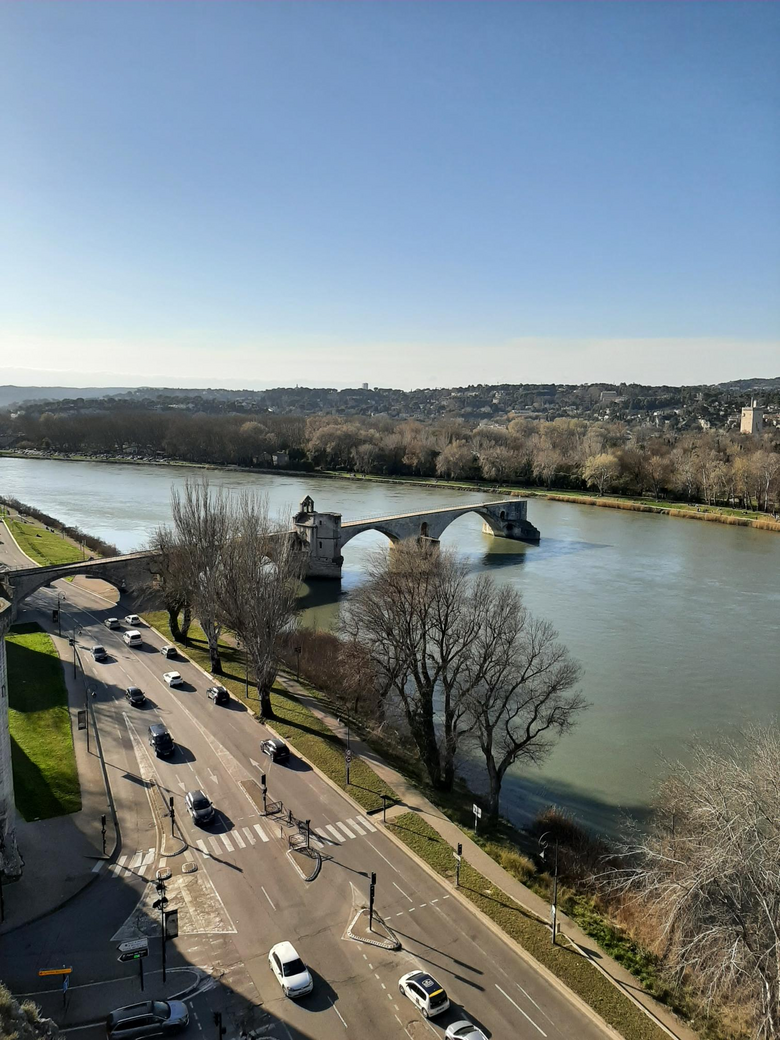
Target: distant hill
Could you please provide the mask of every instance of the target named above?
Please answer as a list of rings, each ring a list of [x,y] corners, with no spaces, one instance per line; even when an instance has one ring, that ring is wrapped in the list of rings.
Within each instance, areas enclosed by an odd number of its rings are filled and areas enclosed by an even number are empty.
[[[120,395],[132,392],[134,388],[87,387],[87,388],[51,386],[30,386],[0,385],[0,408],[6,408],[10,405],[30,401],[58,401],[68,399],[93,399]]]
[[[754,391],[771,390],[780,389],[780,377],[772,378],[754,378],[735,380],[718,384],[718,388],[747,393]]]

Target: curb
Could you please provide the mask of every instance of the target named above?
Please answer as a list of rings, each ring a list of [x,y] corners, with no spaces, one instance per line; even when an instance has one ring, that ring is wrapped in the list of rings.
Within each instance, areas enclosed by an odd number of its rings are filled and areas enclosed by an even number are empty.
[[[18,551],[27,559],[28,559],[33,566],[37,567],[41,566],[38,562],[32,559],[21,547],[17,541],[10,526],[9,526],[5,517],[2,517],[6,530]]]
[[[347,936],[354,941],[370,945],[375,947],[392,951],[400,950],[402,945],[390,928],[378,915],[375,915],[382,924],[392,938],[385,941],[374,940],[354,934],[352,930],[359,919],[366,912],[365,908],[361,908],[352,920],[346,931]]]

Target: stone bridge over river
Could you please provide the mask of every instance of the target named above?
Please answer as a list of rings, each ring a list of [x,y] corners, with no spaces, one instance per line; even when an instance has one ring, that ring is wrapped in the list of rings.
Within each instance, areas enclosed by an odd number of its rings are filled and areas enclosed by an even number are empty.
[[[540,533],[527,519],[527,501],[519,499],[507,499],[425,511],[342,522],[341,514],[316,512],[311,497],[305,497],[294,519],[288,537],[293,537],[308,558],[307,578],[340,579],[343,561],[342,548],[353,538],[366,531],[378,530],[393,543],[414,537],[435,544],[449,525],[462,515],[474,512],[483,519],[483,530],[495,536],[536,543],[540,540]],[[158,554],[148,551],[69,564],[0,571],[0,878],[18,876],[22,869],[14,834],[13,789],[8,721],[8,686],[4,636],[16,618],[22,602],[38,589],[59,579],[77,575],[99,578],[124,591],[142,593],[153,588]]]

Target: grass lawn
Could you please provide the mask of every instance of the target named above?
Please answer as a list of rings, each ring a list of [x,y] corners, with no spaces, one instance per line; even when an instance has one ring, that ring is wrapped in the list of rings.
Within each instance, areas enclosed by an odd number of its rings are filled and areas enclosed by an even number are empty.
[[[62,666],[51,638],[35,623],[14,626],[6,640],[9,695],[9,721],[16,806],[26,820],[42,819],[71,813],[81,809],[81,798]]]
[[[59,534],[36,524],[21,522],[17,520],[6,520],[20,548],[39,565],[63,564],[81,561],[83,557],[82,550]]]
[[[508,935],[559,978],[627,1040],[668,1040],[668,1034],[658,1027],[609,981],[586,959],[565,944],[551,945],[549,929],[526,911],[474,869],[464,858],[461,865],[460,890],[475,906],[489,917]],[[427,822],[416,813],[410,812],[397,817],[388,825],[398,837],[444,878],[454,880],[455,862],[452,849]]]
[[[297,750],[345,791],[346,785],[344,754],[345,746],[322,721],[277,683],[273,688],[271,698],[275,717],[271,722],[274,729]],[[364,761],[356,757],[351,764],[349,793],[364,809],[371,811],[382,807],[382,794],[387,795],[387,805],[393,805],[396,800],[394,792]],[[232,694],[256,714],[259,706],[256,689],[250,681],[248,701],[246,695],[244,656],[233,646],[221,641],[220,648],[224,673],[218,680],[229,689]],[[206,640],[201,628],[194,623],[190,629],[185,650],[188,656],[208,672],[210,664]],[[166,638],[172,640],[166,611],[144,614],[145,620]]]

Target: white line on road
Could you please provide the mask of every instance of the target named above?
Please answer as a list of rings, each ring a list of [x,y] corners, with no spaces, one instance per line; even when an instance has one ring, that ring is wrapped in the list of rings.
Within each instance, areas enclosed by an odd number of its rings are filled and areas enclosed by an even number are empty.
[[[345,833],[347,837],[351,839],[355,837],[355,834],[343,823],[337,820],[336,826],[341,828]]]
[[[209,855],[207,847],[203,839],[198,839],[197,844],[201,851],[207,856]]]
[[[370,841],[366,843],[379,855],[400,875],[401,871],[385,856],[384,856]]]
[[[262,841],[266,842],[269,840],[268,838],[262,829],[259,824],[255,824],[254,829],[258,834],[262,840]]]
[[[273,903],[268,894],[263,886],[261,886],[261,888],[269,903],[275,912],[276,908]]]
[[[234,850],[233,846],[226,834],[220,834],[219,837],[220,837],[228,852],[233,852]]]
[[[347,820],[348,825],[357,831],[359,835],[364,836],[367,831],[364,831],[357,820],[353,818]]]
[[[344,841],[344,837],[337,831],[333,825],[327,824],[325,829],[327,829],[335,839],[336,841],[340,843]]]
[[[360,817],[356,818],[362,826],[364,826],[370,831],[375,833],[376,829],[365,817]]]
[[[98,860],[92,869],[92,873],[99,873],[103,866],[105,861],[103,860]]]
[[[214,837],[210,837],[209,842],[216,855],[220,854],[222,850],[221,849],[218,841]]]
[[[242,828],[248,842],[253,846],[256,844],[256,839],[252,832],[248,826],[245,826]]]
[[[130,869],[137,869],[141,864],[143,860],[144,853],[142,851],[138,851],[129,866]]]
[[[540,1032],[542,1036],[546,1037],[547,1034],[527,1014],[497,983],[496,987],[503,996],[519,1010],[524,1017]]]
[[[239,833],[237,828],[233,830],[232,835],[233,838],[240,848],[246,848],[246,843]]]
[[[402,889],[394,882],[393,883],[393,884],[401,894],[411,902],[413,902],[412,898]]]
[[[149,865],[153,860],[155,856],[155,849],[153,848],[148,850],[143,860],[143,866],[145,867]]]
[[[346,1022],[333,1001],[332,998],[328,998],[331,999],[331,1004],[336,1013],[342,1022],[345,1028],[349,1028],[348,1027]]]

